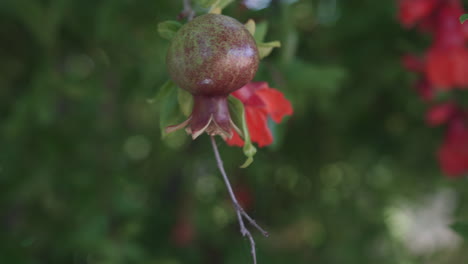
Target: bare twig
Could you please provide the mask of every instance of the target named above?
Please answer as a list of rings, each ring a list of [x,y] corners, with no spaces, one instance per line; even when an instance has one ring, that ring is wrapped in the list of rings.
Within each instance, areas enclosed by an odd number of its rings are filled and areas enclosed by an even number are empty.
[[[222,175],[232,202],[236,211],[240,227],[240,231],[243,236],[248,238],[250,242],[251,246],[251,251],[254,262],[256,264],[256,255],[255,242],[251,233],[245,226],[244,222],[244,218],[248,220],[249,223],[260,231],[264,236],[268,237],[268,233],[255,222],[255,220],[250,217],[241,206],[237,200],[229,180],[225,171],[221,157],[214,137],[211,135],[211,141],[216,159],[218,167]]]
[[[191,4],[191,0],[183,0],[183,9],[181,13],[179,14],[179,18],[181,18],[181,19],[186,17],[188,21],[190,21],[194,18],[195,14],[195,12],[192,7]]]
[[[237,211],[238,220],[240,225],[240,231],[241,233],[244,237],[247,236],[250,242],[251,246],[251,252],[253,259],[254,264],[256,264],[257,263],[256,258],[256,253],[255,242],[252,235],[249,230],[245,227],[245,225],[243,221],[241,212],[239,210],[235,210]]]

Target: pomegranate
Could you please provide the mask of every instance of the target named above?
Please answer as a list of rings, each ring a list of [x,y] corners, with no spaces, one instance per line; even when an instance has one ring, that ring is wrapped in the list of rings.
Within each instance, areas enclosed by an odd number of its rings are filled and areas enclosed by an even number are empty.
[[[254,38],[241,23],[230,17],[217,14],[208,14],[197,17],[183,26],[176,34],[171,42],[167,53],[166,62],[170,77],[179,87],[193,94],[194,103],[192,112],[188,119],[179,125],[172,126],[165,128],[168,133],[186,127],[186,131],[195,139],[205,131],[210,135],[219,135],[225,138],[232,138],[232,128],[239,130],[231,120],[227,100],[229,94],[239,89],[252,80],[258,68],[259,58],[257,47]]]

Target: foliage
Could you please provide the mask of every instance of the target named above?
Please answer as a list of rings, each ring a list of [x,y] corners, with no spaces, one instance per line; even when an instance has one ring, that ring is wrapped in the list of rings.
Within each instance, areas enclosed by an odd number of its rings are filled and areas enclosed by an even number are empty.
[[[175,18],[183,10],[182,1],[138,1],[116,0],[88,1],[60,0],[40,1],[0,0],[0,147],[0,226],[0,263],[247,263],[251,260],[248,243],[240,236],[235,216],[216,168],[207,136],[192,142],[181,131],[161,141],[159,102],[147,103],[168,78],[164,63],[168,41],[158,35],[158,23]],[[263,20],[270,21],[265,40],[280,40],[283,48],[274,50],[263,62],[256,79],[281,90],[294,105],[295,115],[283,126],[271,125],[275,139],[274,145],[258,153],[248,170],[238,169],[245,158],[237,148],[219,145],[232,181],[245,201],[252,201],[249,213],[270,232],[270,239],[256,235],[259,263],[422,263],[462,263],[468,258],[466,244],[460,242],[450,250],[439,249],[419,256],[405,246],[401,232],[404,222],[398,213],[400,203],[417,203],[442,189],[448,189],[456,195],[456,206],[453,218],[467,219],[467,180],[448,180],[440,172],[434,155],[443,130],[428,129],[423,119],[425,107],[411,87],[414,76],[401,68],[400,55],[409,50],[424,50],[427,46],[427,36],[402,29],[395,18],[395,1],[340,1],[275,1],[266,9],[255,11],[240,6],[237,0],[222,11],[244,23],[254,17],[257,33]]]
[[[460,16],[460,22],[463,23],[467,20],[468,20],[468,14],[463,14],[465,15]]]
[[[244,155],[248,158],[240,168],[245,168],[249,166],[253,161],[253,157],[257,151],[255,147],[252,143],[250,139],[250,135],[248,131],[246,118],[244,106],[241,101],[233,96],[229,96],[230,109],[232,109],[233,120],[237,127],[241,129],[243,135],[244,143],[243,149]]]
[[[182,25],[179,22],[175,21],[165,21],[158,24],[158,31],[161,37],[165,38],[169,40],[173,38],[174,34],[179,30]]]

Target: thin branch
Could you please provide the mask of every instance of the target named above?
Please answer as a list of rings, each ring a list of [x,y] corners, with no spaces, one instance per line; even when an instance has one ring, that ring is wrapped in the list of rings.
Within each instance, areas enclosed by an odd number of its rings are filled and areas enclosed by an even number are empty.
[[[240,205],[235,205],[238,206],[239,206],[238,211],[248,220],[250,224],[260,231],[265,237],[269,237],[269,233],[262,228],[262,227],[257,224],[255,220],[250,217]]]
[[[255,220],[250,217],[241,206],[236,198],[233,190],[224,168],[222,160],[214,137],[211,135],[211,141],[216,159],[218,167],[222,175],[229,194],[232,202],[236,211],[240,227],[240,231],[243,236],[248,238],[250,242],[251,246],[251,251],[254,262],[256,264],[256,255],[255,242],[251,233],[245,226],[244,222],[244,218],[248,220],[250,224],[259,230],[264,236],[268,237],[268,233],[255,222]]]
[[[179,18],[184,18],[186,17],[188,21],[190,21],[194,18],[195,14],[195,12],[192,7],[191,4],[191,0],[183,0],[183,11],[179,14]]]
[[[253,259],[254,264],[257,264],[256,253],[255,242],[252,235],[248,229],[246,228],[244,223],[243,220],[241,212],[238,210],[236,210],[240,227],[240,231],[241,233],[244,237],[247,236],[250,242],[251,246],[251,252]]]

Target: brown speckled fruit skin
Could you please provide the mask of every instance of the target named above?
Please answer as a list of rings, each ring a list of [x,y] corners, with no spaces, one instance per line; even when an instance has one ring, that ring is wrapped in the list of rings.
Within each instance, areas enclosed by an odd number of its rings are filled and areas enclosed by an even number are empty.
[[[226,96],[230,93],[240,88],[252,80],[258,68],[259,56],[255,41],[252,36],[243,25],[231,17],[215,14],[206,14],[196,18],[182,27],[173,38],[167,53],[166,62],[171,79],[181,88],[187,90],[193,95],[212,96]]]

